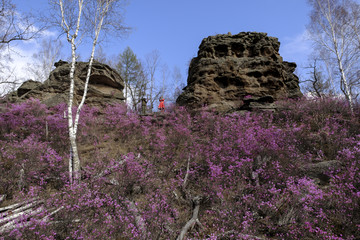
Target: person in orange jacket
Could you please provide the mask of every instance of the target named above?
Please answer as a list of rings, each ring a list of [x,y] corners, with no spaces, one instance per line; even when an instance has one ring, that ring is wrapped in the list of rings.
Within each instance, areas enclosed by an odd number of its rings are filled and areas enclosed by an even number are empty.
[[[162,96],[159,100],[160,102],[158,108],[161,112],[164,112],[165,108],[164,102],[164,98]]]

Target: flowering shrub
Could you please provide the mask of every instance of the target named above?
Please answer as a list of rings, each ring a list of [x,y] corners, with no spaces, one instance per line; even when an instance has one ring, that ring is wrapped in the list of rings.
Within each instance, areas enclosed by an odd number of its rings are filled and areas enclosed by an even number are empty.
[[[193,212],[198,205],[198,223],[186,233],[189,239],[305,239],[360,239],[360,143],[359,112],[355,111],[355,117],[351,114],[340,99],[303,99],[295,101],[282,101],[282,110],[274,113],[235,113],[223,115],[205,111],[190,113],[182,108],[174,108],[164,115],[142,116],[127,111],[124,105],[109,106],[104,109],[84,107],[80,120],[78,142],[82,164],[83,178],[79,185],[69,185],[67,178],[68,142],[67,119],[63,119],[64,105],[49,109],[36,100],[8,107],[0,113],[0,172],[0,194],[7,194],[7,202],[38,196],[44,199],[42,211],[29,219],[18,220],[32,223],[5,233],[7,238],[40,239],[175,239],[193,216]],[[0,215],[0,232],[2,223],[6,216]],[[44,130],[47,124],[49,133]]]

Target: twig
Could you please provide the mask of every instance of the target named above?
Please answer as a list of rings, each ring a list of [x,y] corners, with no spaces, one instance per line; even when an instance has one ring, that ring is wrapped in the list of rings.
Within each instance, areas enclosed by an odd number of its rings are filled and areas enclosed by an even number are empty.
[[[179,236],[178,236],[177,240],[184,240],[186,235],[190,228],[193,229],[196,224],[200,226],[203,230],[203,227],[198,218],[199,208],[200,210],[200,205],[202,198],[203,197],[197,196],[192,199],[195,206],[194,207],[193,214],[192,218],[188,221],[182,229]]]
[[[49,122],[45,121],[45,131],[46,141],[48,141],[48,137],[49,133],[48,128],[48,123]]]
[[[42,219],[41,221],[43,221],[47,222],[49,217],[53,215],[64,208],[64,206],[61,207],[53,211],[47,215],[43,218]]]
[[[188,178],[190,169],[190,156],[189,156],[187,165],[187,169],[186,173],[182,187],[184,190],[186,187],[188,182]]]
[[[7,195],[5,193],[4,195],[0,195],[0,203],[4,201]]]
[[[24,179],[24,165],[22,162],[21,166],[22,164],[22,168],[20,170],[18,185],[19,191],[21,191],[24,187],[25,186]]]
[[[120,161],[115,165],[108,168],[102,171],[93,178],[96,180],[109,175],[113,173],[113,170],[117,170],[115,169],[117,168],[126,162],[127,159],[125,157],[125,159]]]

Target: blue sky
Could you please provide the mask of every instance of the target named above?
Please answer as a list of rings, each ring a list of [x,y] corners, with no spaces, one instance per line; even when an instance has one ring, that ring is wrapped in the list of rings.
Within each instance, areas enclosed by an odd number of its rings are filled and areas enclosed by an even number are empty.
[[[119,42],[120,48],[129,45],[138,55],[142,56],[154,49],[158,49],[165,62],[168,62],[169,66],[176,65],[182,69],[186,69],[191,58],[196,56],[199,45],[204,37],[217,34],[224,34],[230,32],[234,34],[244,31],[266,32],[271,36],[278,37],[282,44],[281,51],[285,60],[294,61],[298,58],[304,58],[303,53],[305,43],[299,42],[305,31],[308,20],[309,9],[305,1],[295,0],[278,0],[274,1],[266,0],[185,0],[178,1],[164,0],[133,0],[127,8],[126,21],[128,25],[134,28],[132,34],[124,42]]]
[[[197,55],[198,47],[202,39],[212,35],[229,33],[235,34],[245,31],[267,32],[269,36],[277,37],[281,43],[280,53],[285,61],[293,61],[297,63],[301,74],[305,76],[306,70],[302,69],[306,64],[308,56],[311,52],[311,44],[306,39],[306,25],[309,21],[309,14],[310,10],[305,0],[174,0],[130,0],[125,13],[125,24],[133,29],[128,37],[123,39],[114,39],[105,43],[103,47],[108,56],[121,53],[128,45],[135,52],[140,59],[144,59],[147,54],[154,50],[159,50],[162,65],[166,63],[170,71],[176,66],[180,68],[184,84],[186,81],[188,64],[192,57]],[[30,11],[34,12],[40,9],[44,12],[47,4],[47,0],[14,0],[14,2],[21,11]],[[24,51],[22,61],[30,61],[26,55],[36,50],[39,46],[29,47],[29,43],[25,45],[18,45],[19,51]],[[81,57],[86,58],[89,54],[89,50],[82,48]],[[64,42],[64,52],[70,48]],[[64,55],[69,55],[68,51]]]

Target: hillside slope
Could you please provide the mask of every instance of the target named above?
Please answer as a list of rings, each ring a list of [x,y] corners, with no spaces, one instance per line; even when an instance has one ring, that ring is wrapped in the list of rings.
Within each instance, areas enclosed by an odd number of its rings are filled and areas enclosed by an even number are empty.
[[[165,115],[141,116],[127,111],[123,105],[109,106],[104,109],[86,107],[82,113],[78,139],[82,164],[83,178],[80,184],[72,186],[68,183],[68,169],[69,147],[67,131],[67,120],[63,118],[65,104],[49,108],[34,99],[17,105],[3,105],[0,109],[0,195],[4,197],[0,207],[0,237],[7,239],[360,239],[360,138],[359,109],[355,116],[351,116],[345,103],[335,99],[303,99],[296,102],[288,101],[281,102],[283,110],[274,113],[240,112],[224,115],[203,111],[189,113],[183,108],[170,109]],[[20,206],[28,205],[26,215],[15,215]]]

